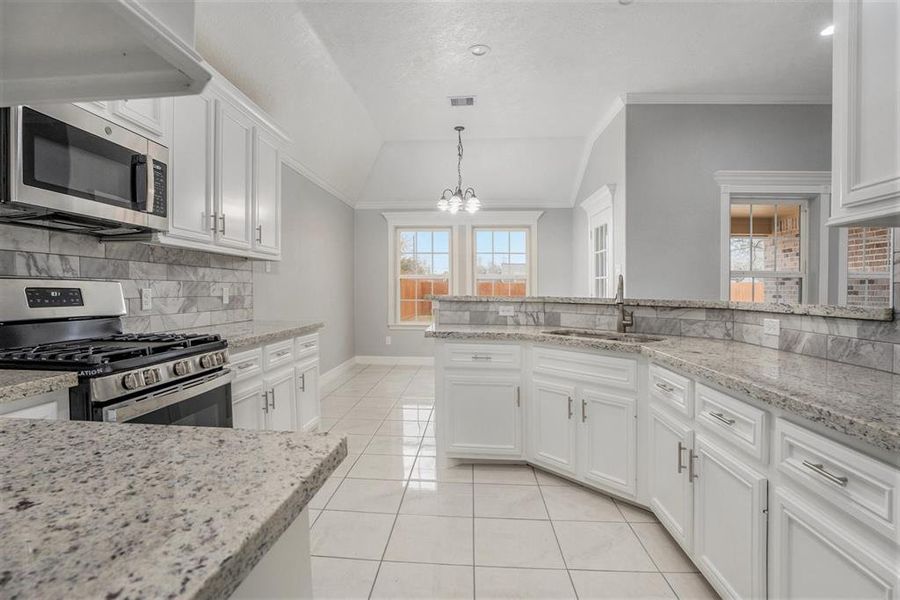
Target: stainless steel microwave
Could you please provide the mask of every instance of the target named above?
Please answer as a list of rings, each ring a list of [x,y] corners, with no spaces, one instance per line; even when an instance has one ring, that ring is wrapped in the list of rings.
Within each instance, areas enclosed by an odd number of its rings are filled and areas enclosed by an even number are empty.
[[[0,221],[108,236],[167,230],[168,198],[168,148],[74,105],[73,104],[21,106],[0,109]]]

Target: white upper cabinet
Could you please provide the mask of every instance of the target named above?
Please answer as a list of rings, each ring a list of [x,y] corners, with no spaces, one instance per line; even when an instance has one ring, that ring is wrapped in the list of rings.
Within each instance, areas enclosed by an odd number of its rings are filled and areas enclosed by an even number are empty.
[[[251,244],[250,231],[252,180],[253,123],[250,118],[239,109],[223,99],[216,99],[216,140],[215,144],[216,166],[215,204],[216,236],[218,244],[236,248],[249,248]]]
[[[166,2],[115,0],[100,2],[53,2],[0,0],[0,35],[3,51],[0,55],[0,106],[36,103],[184,95],[199,93],[211,78],[201,56],[193,50],[194,1]]]
[[[80,107],[127,129],[167,147],[171,147],[173,131],[173,98],[146,98],[103,101],[95,101],[75,103]]]
[[[281,163],[278,141],[264,130],[254,128],[254,139],[253,176],[254,182],[253,207],[253,246],[256,251],[279,255],[281,247],[280,225],[281,201]]]
[[[833,73],[832,176],[833,183],[831,225],[873,224],[900,226],[900,2],[878,0],[842,0],[834,3]]]
[[[207,94],[176,98],[174,104],[173,144],[169,151],[172,164],[170,185],[172,190],[170,206],[169,235],[209,243],[212,239],[215,226],[213,222],[213,141],[215,106],[212,97]]]

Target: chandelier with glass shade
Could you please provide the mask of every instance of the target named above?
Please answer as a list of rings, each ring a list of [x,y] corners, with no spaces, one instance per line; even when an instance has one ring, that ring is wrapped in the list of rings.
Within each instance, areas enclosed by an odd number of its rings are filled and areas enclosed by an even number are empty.
[[[462,186],[461,163],[463,156],[463,145],[461,139],[461,132],[466,128],[457,125],[454,129],[458,132],[458,143],[457,147],[458,161],[458,182],[455,190],[448,188],[444,190],[437,204],[439,210],[453,214],[457,214],[461,208],[471,214],[477,212],[480,208],[481,203],[472,187],[468,187],[463,191]]]

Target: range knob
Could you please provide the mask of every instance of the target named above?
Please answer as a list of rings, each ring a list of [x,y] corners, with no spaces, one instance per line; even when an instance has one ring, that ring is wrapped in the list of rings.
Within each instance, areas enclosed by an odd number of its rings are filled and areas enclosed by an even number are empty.
[[[123,376],[122,380],[122,384],[125,389],[129,390],[133,390],[138,388],[142,386],[143,382],[140,377],[138,373],[128,373]]]
[[[200,366],[205,369],[210,368],[216,365],[215,356],[214,354],[206,354],[208,355],[201,356],[199,360]]]
[[[173,364],[173,369],[176,375],[181,376],[189,374],[191,371],[191,365],[189,361],[180,361]]]
[[[216,364],[218,365],[222,365],[226,363],[226,357],[224,352],[218,352],[216,353],[215,354],[216,360]]]
[[[143,376],[145,384],[150,385],[158,383],[161,379],[160,373],[158,369],[152,368],[143,371]]]

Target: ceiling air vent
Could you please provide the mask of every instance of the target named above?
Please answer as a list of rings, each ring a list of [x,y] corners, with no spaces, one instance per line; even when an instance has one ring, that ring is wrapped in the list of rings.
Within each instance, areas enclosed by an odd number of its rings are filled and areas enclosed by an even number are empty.
[[[455,96],[450,98],[450,104],[452,107],[469,106],[473,106],[475,102],[475,96]]]

